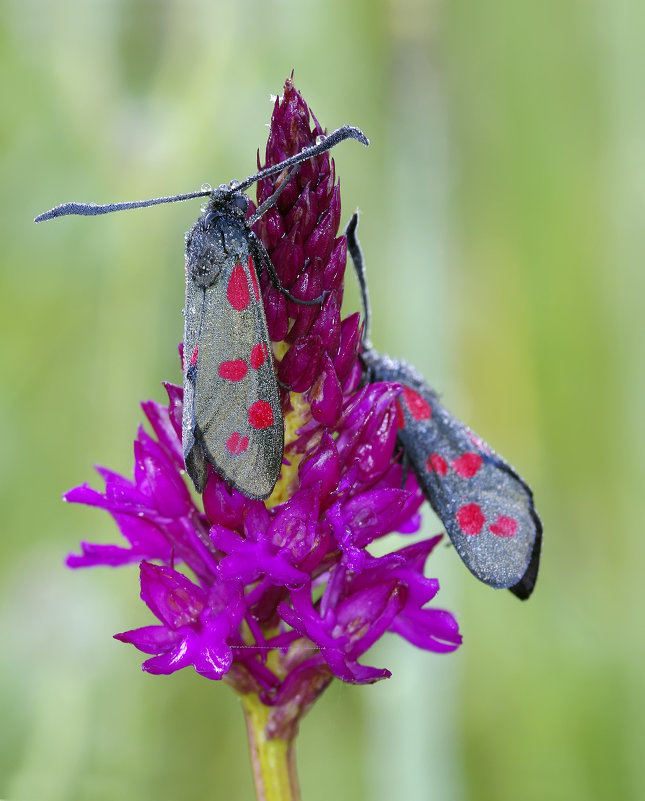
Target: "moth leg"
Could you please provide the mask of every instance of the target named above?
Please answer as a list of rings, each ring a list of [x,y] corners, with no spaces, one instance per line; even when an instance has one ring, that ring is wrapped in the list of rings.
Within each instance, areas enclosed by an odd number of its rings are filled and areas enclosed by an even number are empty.
[[[411,463],[407,451],[403,450],[401,461],[402,469],[403,470],[402,475],[401,489],[403,489],[407,482]]]
[[[249,231],[249,242],[250,246],[253,251],[254,261],[267,269],[272,282],[276,289],[289,300],[300,305],[311,306],[320,305],[326,298],[330,291],[325,289],[320,296],[311,300],[305,300],[296,297],[283,287],[281,283],[269,256],[260,239],[256,236],[254,232]]]

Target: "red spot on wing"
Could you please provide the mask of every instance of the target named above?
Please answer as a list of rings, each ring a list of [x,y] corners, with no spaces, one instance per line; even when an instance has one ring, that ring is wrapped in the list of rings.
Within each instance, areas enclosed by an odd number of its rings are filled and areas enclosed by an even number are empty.
[[[440,454],[432,453],[426,462],[426,467],[429,472],[435,472],[441,475],[446,475],[448,468],[448,466],[446,461]]]
[[[197,344],[194,349],[193,353],[190,359],[190,365],[193,366],[196,364],[198,357],[198,353],[199,347]]]
[[[242,311],[248,307],[250,302],[250,296],[246,273],[242,265],[238,263],[235,266],[230,276],[227,288],[227,298],[231,306],[238,311]]]
[[[396,402],[397,420],[397,427],[399,430],[404,428],[405,424],[405,419],[403,409],[401,405],[399,400],[397,398]]]
[[[479,535],[485,523],[485,517],[481,509],[478,504],[472,503],[461,507],[456,514],[457,521],[463,533],[470,536]]]
[[[260,299],[260,293],[257,281],[257,277],[253,261],[251,256],[249,255],[248,263],[248,267],[251,278],[254,295],[256,300],[259,301]]]
[[[246,376],[248,369],[247,363],[243,360],[230,360],[221,363],[218,369],[218,373],[220,377],[231,381],[240,381]]]
[[[489,529],[494,535],[502,537],[513,537],[517,531],[518,527],[517,521],[511,517],[502,515],[498,517],[497,521],[493,524],[489,526]]]
[[[456,473],[463,478],[471,478],[477,474],[483,462],[483,461],[480,455],[474,452],[466,452],[453,462],[453,467]]]
[[[260,342],[253,346],[250,353],[250,362],[251,366],[254,370],[258,370],[266,360],[268,356],[268,348],[266,342]]]
[[[418,421],[431,418],[431,409],[427,401],[411,388],[404,386],[403,389],[403,394],[408,408],[414,420]]]
[[[248,414],[249,424],[255,429],[264,429],[268,428],[273,424],[274,420],[273,410],[271,406],[267,401],[259,400],[250,405]]]
[[[228,439],[226,443],[226,447],[229,452],[234,455],[238,455],[247,450],[249,443],[249,439],[247,435],[242,436],[238,432],[234,432]]]

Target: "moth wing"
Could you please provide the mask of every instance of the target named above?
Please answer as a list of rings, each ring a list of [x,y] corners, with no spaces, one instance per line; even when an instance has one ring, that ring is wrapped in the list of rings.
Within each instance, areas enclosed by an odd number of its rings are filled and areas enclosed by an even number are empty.
[[[452,542],[465,564],[478,579],[494,588],[508,588],[521,598],[529,597],[536,581],[541,544],[542,524],[534,506],[531,489],[510,465],[440,403],[435,393],[425,383],[418,380],[406,387],[400,402],[404,408],[405,424],[399,433],[399,437],[414,468],[426,497],[442,521]]]
[[[218,281],[204,289],[188,279],[186,297],[185,350],[187,391],[184,412],[184,450],[187,469],[194,467],[198,479],[203,478],[204,460],[210,462],[224,479],[249,498],[264,499],[270,495],[279,477],[284,449],[284,433],[279,394],[268,337],[266,321],[251,257],[245,264],[230,258]]]

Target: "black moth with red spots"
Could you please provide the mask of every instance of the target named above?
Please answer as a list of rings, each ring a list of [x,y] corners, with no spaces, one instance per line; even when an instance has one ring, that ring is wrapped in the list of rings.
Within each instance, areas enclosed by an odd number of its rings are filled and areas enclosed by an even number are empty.
[[[455,548],[470,571],[484,583],[495,588],[507,588],[522,600],[531,596],[537,577],[542,539],[542,523],[534,507],[532,491],[514,469],[440,403],[436,394],[412,366],[377,353],[369,343],[369,302],[362,256],[356,235],[357,214],[347,226],[348,247],[362,290],[365,318],[362,359],[370,382],[389,381],[401,384],[404,388],[398,400],[398,442],[430,504],[442,521]]]
[[[213,193],[205,211],[188,234],[186,245],[186,288],[184,342],[185,371],[182,436],[185,466],[199,492],[206,484],[209,463],[231,484],[250,498],[266,498],[272,491],[280,472],[284,447],[284,433],[280,399],[270,348],[264,309],[257,279],[257,267],[263,264],[261,246],[247,227],[246,216],[249,201],[245,195],[224,186]]]
[[[205,488],[209,463],[230,484],[251,499],[265,499],[271,494],[280,475],[284,445],[284,424],[258,275],[266,267],[276,288],[293,302],[309,305],[320,303],[324,297],[306,301],[295,297],[282,287],[265,248],[250,228],[271,207],[296,172],[298,164],[326,151],[350,137],[368,146],[369,142],[360,129],[345,125],[294,155],[243,180],[214,189],[141,201],[101,205],[67,202],[36,217],[35,222],[72,214],[91,216],[208,196],[206,208],[186,237],[186,290],[184,344],[184,389],[182,439],[185,467],[199,493]],[[255,181],[286,171],[279,188],[248,217],[249,200],[244,193]]]

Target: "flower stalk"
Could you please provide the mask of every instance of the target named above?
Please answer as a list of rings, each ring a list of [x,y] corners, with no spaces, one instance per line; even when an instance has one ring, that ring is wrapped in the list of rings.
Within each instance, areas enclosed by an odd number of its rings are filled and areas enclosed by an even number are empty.
[[[270,736],[270,719],[273,709],[265,705],[254,692],[241,697],[247,728],[250,755],[257,797],[258,801],[300,801],[301,797],[296,766],[294,736]]]

